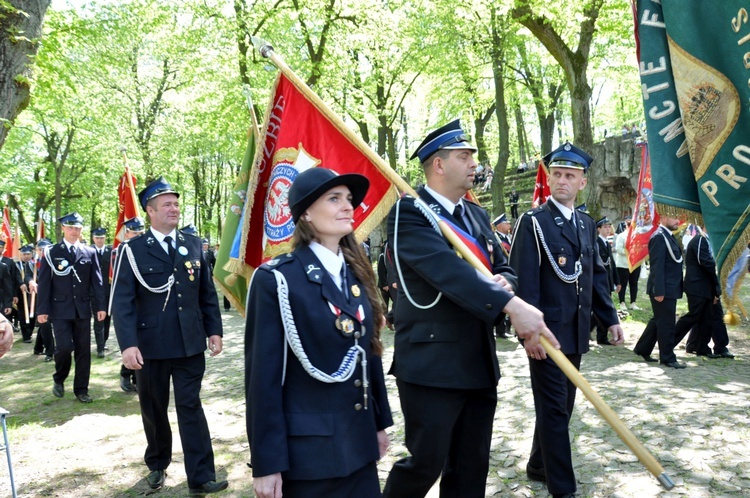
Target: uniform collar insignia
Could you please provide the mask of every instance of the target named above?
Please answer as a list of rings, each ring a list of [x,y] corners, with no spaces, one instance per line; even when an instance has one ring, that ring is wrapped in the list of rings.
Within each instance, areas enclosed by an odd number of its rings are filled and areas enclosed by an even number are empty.
[[[441,205],[438,203],[431,203],[433,204],[429,204],[429,207],[437,214],[441,214]]]
[[[554,220],[557,226],[563,226],[563,221],[561,217],[556,216],[555,218],[554,216]]]
[[[181,232],[178,232],[177,237],[180,242],[184,242],[186,240]]]
[[[153,245],[155,241],[155,240],[152,236],[148,236],[150,237],[146,240],[146,244],[149,246]]]
[[[306,273],[309,281],[320,283],[322,282],[322,278],[323,274],[321,268],[317,267],[313,264],[307,265]]]

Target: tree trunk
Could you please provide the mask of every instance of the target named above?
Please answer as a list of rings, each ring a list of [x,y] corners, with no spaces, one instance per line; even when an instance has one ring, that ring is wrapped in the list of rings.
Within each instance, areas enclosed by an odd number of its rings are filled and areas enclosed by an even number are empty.
[[[509,150],[510,128],[505,93],[504,68],[506,67],[503,60],[505,39],[500,27],[502,20],[497,18],[493,10],[492,17],[492,29],[493,45],[491,49],[492,67],[495,90],[496,113],[498,124],[499,146],[497,162],[495,167],[491,188],[493,203],[493,215],[504,212],[504,199],[502,194],[509,156]]]
[[[0,5],[0,149],[6,140],[9,129],[4,123],[12,123],[21,111],[28,106],[30,95],[30,83],[33,58],[38,50],[44,16],[51,0],[4,0]]]

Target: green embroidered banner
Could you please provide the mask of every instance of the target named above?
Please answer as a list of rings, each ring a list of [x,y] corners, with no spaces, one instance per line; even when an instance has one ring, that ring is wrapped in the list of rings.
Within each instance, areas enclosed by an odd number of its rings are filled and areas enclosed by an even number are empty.
[[[640,49],[640,66],[654,189],[654,197],[658,207],[684,214],[687,219],[704,225],[710,234],[722,284],[726,284],[727,275],[750,239],[748,224],[750,189],[747,183],[750,172],[750,13],[742,0],[723,0],[717,3],[698,0],[638,0],[637,5],[637,27]],[[690,155],[680,154],[685,147]],[[679,115],[672,109],[676,102]],[[664,126],[671,117],[671,125]]]

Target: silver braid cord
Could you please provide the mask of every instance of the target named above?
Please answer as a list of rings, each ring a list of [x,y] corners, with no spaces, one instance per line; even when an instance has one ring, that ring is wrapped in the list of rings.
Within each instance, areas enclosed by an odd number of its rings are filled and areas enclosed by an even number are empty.
[[[277,283],[277,292],[282,323],[284,328],[286,341],[306,372],[316,380],[326,383],[339,383],[347,381],[353,374],[356,368],[357,360],[360,355],[363,371],[363,381],[365,408],[367,407],[367,389],[369,385],[366,368],[367,363],[364,350],[358,343],[356,337],[354,345],[348,350],[336,372],[329,374],[323,372],[313,365],[305,352],[298,333],[289,301],[288,290],[288,284],[283,274],[276,270],[272,270]],[[286,367],[283,372],[285,377]]]
[[[400,207],[401,199],[396,204],[396,208],[394,224],[394,238],[393,242],[394,260],[400,284],[408,300],[415,308],[422,309],[429,309],[433,307],[438,303],[442,296],[442,292],[439,292],[433,302],[427,305],[421,305],[415,302],[413,298],[409,292],[404,280],[398,256],[398,229],[400,213]],[[419,198],[415,198],[414,206],[424,215],[433,228],[439,233],[441,232],[436,220],[434,212]]]
[[[575,261],[575,272],[571,275],[564,273],[554,259],[549,248],[546,243],[542,229],[538,221],[535,217],[531,216],[532,221],[538,238],[556,275],[563,281],[567,283],[572,283],[576,282],[582,273],[582,265],[579,259]]]
[[[664,239],[665,241],[666,246],[671,258],[674,262],[680,264],[684,261],[683,260],[682,254],[679,258],[676,258],[668,239],[664,233],[660,228],[660,233]]]
[[[125,248],[124,253],[127,257],[134,274],[139,283],[147,290],[153,293],[167,293],[163,308],[163,312],[170,297],[171,289],[175,281],[174,274],[170,274],[166,283],[158,287],[151,287],[145,282],[138,268],[135,258],[129,245],[125,243]]]
[[[56,275],[61,277],[69,275],[72,271],[74,275],[80,284],[81,281],[73,265],[68,266],[66,269],[61,271],[56,269],[52,262],[49,254],[49,250],[51,246],[47,246],[44,250],[44,256],[52,272]]]

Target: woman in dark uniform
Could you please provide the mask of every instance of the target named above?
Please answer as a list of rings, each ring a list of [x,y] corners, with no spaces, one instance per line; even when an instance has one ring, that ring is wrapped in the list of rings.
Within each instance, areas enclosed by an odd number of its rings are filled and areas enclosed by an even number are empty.
[[[376,461],[385,454],[389,441],[384,429],[393,425],[383,375],[379,329],[384,325],[383,310],[371,265],[353,236],[353,211],[364,198],[370,182],[363,176],[354,174],[339,175],[325,168],[312,168],[298,175],[289,191],[289,204],[295,227],[292,241],[293,252],[281,255],[258,268],[253,275],[248,295],[245,347],[245,362],[248,436],[251,450],[255,494],[260,498],[294,497],[321,498],[352,497],[365,498],[381,496]]]

